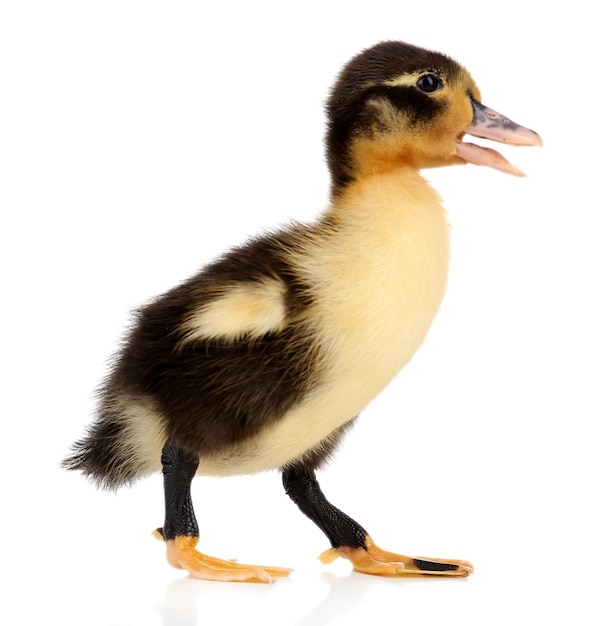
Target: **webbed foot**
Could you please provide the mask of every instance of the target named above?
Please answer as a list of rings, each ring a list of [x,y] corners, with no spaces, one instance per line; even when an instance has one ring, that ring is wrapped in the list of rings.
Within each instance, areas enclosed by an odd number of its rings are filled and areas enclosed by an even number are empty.
[[[385,551],[376,546],[372,539],[368,535],[365,541],[365,547],[345,547],[331,548],[320,555],[320,560],[324,563],[329,563],[340,557],[346,558],[352,563],[355,570],[362,573],[385,576],[403,576],[426,575],[443,576],[466,577],[473,573],[473,566],[467,561],[448,559],[418,558],[406,556]]]
[[[179,536],[166,541],[167,551],[166,556],[169,563],[174,567],[185,570],[194,578],[205,580],[233,582],[249,582],[272,583],[278,578],[288,576],[293,570],[286,568],[242,564],[205,555],[197,550],[198,537],[186,536]],[[158,530],[153,533],[156,538],[163,540],[162,534]]]

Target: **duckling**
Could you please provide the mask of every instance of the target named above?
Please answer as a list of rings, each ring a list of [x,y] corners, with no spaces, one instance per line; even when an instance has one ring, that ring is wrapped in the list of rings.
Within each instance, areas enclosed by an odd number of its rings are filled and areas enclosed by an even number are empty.
[[[167,561],[198,579],[269,582],[292,572],[287,568],[240,564],[211,557],[197,550],[199,530],[190,493],[194,475],[228,476],[280,469],[285,492],[328,538],[331,547],[319,557],[325,564],[343,556],[359,572],[386,576],[425,575],[468,577],[473,565],[461,560],[410,557],[379,549],[366,530],[325,498],[315,473],[327,461],[366,405],[399,373],[422,343],[444,296],[449,260],[448,224],[438,196],[419,171],[424,168],[466,163],[485,165],[516,175],[523,174],[496,151],[462,141],[466,134],[516,145],[541,145],[540,136],[481,104],[480,92],[466,69],[445,55],[397,41],[385,41],[363,51],[342,69],[327,101],[327,161],[331,177],[330,205],[313,224],[295,224],[254,238],[207,265],[200,272],[140,309],[125,343],[102,386],[97,416],[62,464],[69,470],[78,470],[104,488],[117,489],[151,473],[163,471],[166,520],[154,534],[165,542]]]

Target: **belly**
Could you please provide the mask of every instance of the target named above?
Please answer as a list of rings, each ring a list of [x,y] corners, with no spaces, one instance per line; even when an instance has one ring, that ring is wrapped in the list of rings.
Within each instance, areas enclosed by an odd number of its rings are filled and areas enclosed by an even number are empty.
[[[313,392],[286,413],[280,421],[264,429],[256,436],[211,458],[203,458],[199,472],[203,474],[219,475],[248,474],[280,467],[293,460],[298,459],[307,451],[315,448],[337,428],[349,421],[364,409],[386,386],[409,361],[425,336],[430,324],[426,313],[411,316],[407,325],[402,316],[398,317],[395,324],[385,323],[382,329],[371,342],[371,332],[362,332],[355,343],[330,349],[329,366],[324,371]]]

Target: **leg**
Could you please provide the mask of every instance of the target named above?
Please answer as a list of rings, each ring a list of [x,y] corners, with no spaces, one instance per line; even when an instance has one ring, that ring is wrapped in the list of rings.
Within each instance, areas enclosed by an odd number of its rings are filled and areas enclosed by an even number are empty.
[[[413,558],[384,551],[377,547],[367,532],[356,522],[334,506],[326,499],[320,488],[314,472],[306,469],[286,468],[283,473],[283,483],[287,493],[305,515],[311,519],[326,535],[330,541],[332,548],[323,553],[319,559],[328,564],[340,556],[351,561],[355,570],[364,573],[382,575],[418,575],[423,574],[464,577],[472,573],[473,567],[465,561],[435,559]]]
[[[173,566],[187,571],[195,578],[209,580],[263,582],[271,582],[277,577],[287,576],[291,569],[245,565],[214,558],[198,552],[195,548],[199,539],[199,531],[193,508],[190,489],[192,480],[198,468],[198,460],[168,442],[162,450],[162,461],[164,480],[165,504],[165,527],[156,530],[155,535],[167,543],[167,560]]]

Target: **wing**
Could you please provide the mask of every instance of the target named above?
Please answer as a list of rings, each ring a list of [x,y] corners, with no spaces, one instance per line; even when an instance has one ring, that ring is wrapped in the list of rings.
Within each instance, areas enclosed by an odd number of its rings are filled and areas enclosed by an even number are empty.
[[[109,408],[125,398],[127,402],[149,401],[158,407],[168,437],[177,445],[203,456],[242,441],[278,420],[316,384],[320,362],[318,341],[309,319],[313,298],[308,284],[292,259],[292,252],[299,243],[294,232],[289,231],[253,240],[223,256],[196,275],[141,309],[103,390],[103,406]]]

